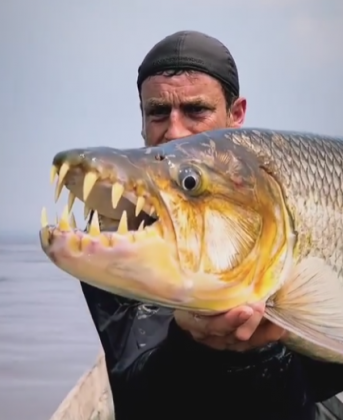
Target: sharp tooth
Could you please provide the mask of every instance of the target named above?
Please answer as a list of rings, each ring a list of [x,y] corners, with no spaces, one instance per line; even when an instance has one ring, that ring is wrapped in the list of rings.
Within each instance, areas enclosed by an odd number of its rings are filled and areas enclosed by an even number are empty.
[[[75,217],[73,213],[71,213],[70,216],[70,225],[72,229],[77,229],[77,226]],[[70,211],[69,208],[68,211]]]
[[[136,217],[137,217],[144,207],[145,203],[145,201],[144,197],[140,196],[139,196],[137,200],[135,212]]]
[[[71,227],[70,228],[69,219],[69,215],[68,206],[66,205],[64,209],[60,220],[58,224],[59,229],[62,231],[69,231]]]
[[[155,208],[152,206],[149,213],[149,216],[152,216],[155,212]]]
[[[74,234],[70,235],[66,244],[66,246],[70,249],[68,250],[74,253],[79,253],[80,251],[80,239],[77,234]]]
[[[57,168],[54,164],[51,168],[50,175],[50,183],[53,184],[56,176],[57,174]]]
[[[63,182],[70,168],[70,166],[67,162],[63,163],[61,167],[60,166],[59,175],[59,182]]]
[[[128,225],[127,214],[126,210],[124,210],[121,217],[118,227],[117,233],[122,234],[126,234],[128,231]]]
[[[111,198],[113,207],[115,210],[121,198],[124,191],[124,186],[121,184],[117,182],[112,186]]]
[[[98,212],[96,211],[94,211],[91,223],[88,230],[88,234],[91,236],[96,236],[100,235],[100,228],[99,223]]]
[[[47,211],[45,207],[43,207],[41,213],[41,225],[43,228],[48,226],[48,220]]]
[[[138,231],[140,231],[144,230],[144,221],[143,219],[138,228]]]
[[[108,237],[103,234],[102,234],[99,236],[99,240],[102,245],[106,247],[109,247],[110,245],[110,241],[109,237]]]
[[[64,183],[65,177],[70,168],[70,165],[67,163],[63,163],[59,171],[59,175],[57,185],[56,183],[55,196],[55,202],[57,202],[59,198],[64,185],[66,184]]]
[[[63,181],[61,184],[60,179],[58,179],[58,181],[56,185],[55,194],[55,202],[57,202],[59,198],[64,185]]]
[[[88,172],[85,176],[84,180],[83,189],[83,198],[84,202],[86,201],[98,178],[98,174],[97,174],[94,172]]]
[[[86,206],[88,205],[84,205],[84,219],[87,219],[90,213],[91,209]]]
[[[68,211],[71,212],[76,196],[71,192],[69,192],[68,199]]]
[[[85,247],[86,248],[92,244],[92,238],[88,235],[84,235],[82,237],[81,235],[81,240],[80,247],[82,251]]]

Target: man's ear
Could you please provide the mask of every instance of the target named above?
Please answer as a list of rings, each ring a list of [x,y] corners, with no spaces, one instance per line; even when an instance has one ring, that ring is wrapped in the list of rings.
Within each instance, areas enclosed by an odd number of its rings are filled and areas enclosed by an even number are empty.
[[[235,128],[239,128],[244,124],[246,113],[247,106],[247,102],[245,98],[241,97],[239,97],[233,104],[231,107],[229,115],[230,121],[230,127]]]
[[[140,100],[140,105],[139,103],[141,114],[141,135],[144,141],[146,141],[146,135],[145,124],[145,120],[143,112],[143,109],[141,101]]]
[[[142,118],[142,122],[141,135],[144,141],[145,143],[146,141],[146,137],[145,122],[143,116]]]

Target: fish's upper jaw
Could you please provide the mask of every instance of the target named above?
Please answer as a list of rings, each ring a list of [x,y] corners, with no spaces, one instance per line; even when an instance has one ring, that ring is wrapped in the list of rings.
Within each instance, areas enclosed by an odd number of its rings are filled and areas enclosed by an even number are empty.
[[[99,148],[75,149],[58,153],[54,158],[50,176],[52,184],[58,174],[55,192],[55,202],[59,199],[63,186],[69,190],[68,205],[69,212],[71,211],[76,197],[84,203],[85,207],[84,214],[86,219],[91,210],[97,210],[100,215],[118,221],[126,211],[129,222],[136,218],[136,229],[142,221],[141,213],[145,213],[145,219],[150,222],[148,216],[157,219],[159,211],[163,205],[159,197],[158,192],[150,181],[143,166],[139,167],[129,160],[128,156],[116,149],[100,147]]]

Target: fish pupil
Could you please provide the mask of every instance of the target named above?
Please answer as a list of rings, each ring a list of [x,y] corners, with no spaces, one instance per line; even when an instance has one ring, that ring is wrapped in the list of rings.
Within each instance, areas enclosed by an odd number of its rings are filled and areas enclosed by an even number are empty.
[[[186,190],[191,190],[195,188],[197,184],[197,180],[193,175],[189,175],[184,178],[183,185]]]

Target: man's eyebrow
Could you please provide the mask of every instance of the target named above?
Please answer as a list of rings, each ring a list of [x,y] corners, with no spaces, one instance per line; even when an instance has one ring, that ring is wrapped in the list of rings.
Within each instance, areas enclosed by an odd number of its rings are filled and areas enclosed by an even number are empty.
[[[159,98],[151,98],[147,100],[144,105],[145,108],[151,108],[162,107],[171,106],[170,102]]]
[[[209,108],[214,108],[214,105],[209,101],[202,97],[195,97],[191,98],[188,98],[180,102],[180,107],[191,106],[201,106]],[[165,100],[161,98],[150,98],[145,102],[144,107],[147,108],[167,107],[171,107],[172,105],[169,100]]]
[[[194,98],[189,98],[181,102],[180,106],[183,107],[192,106],[196,106],[210,108],[214,108],[214,105],[209,101],[201,97],[198,97]]]

